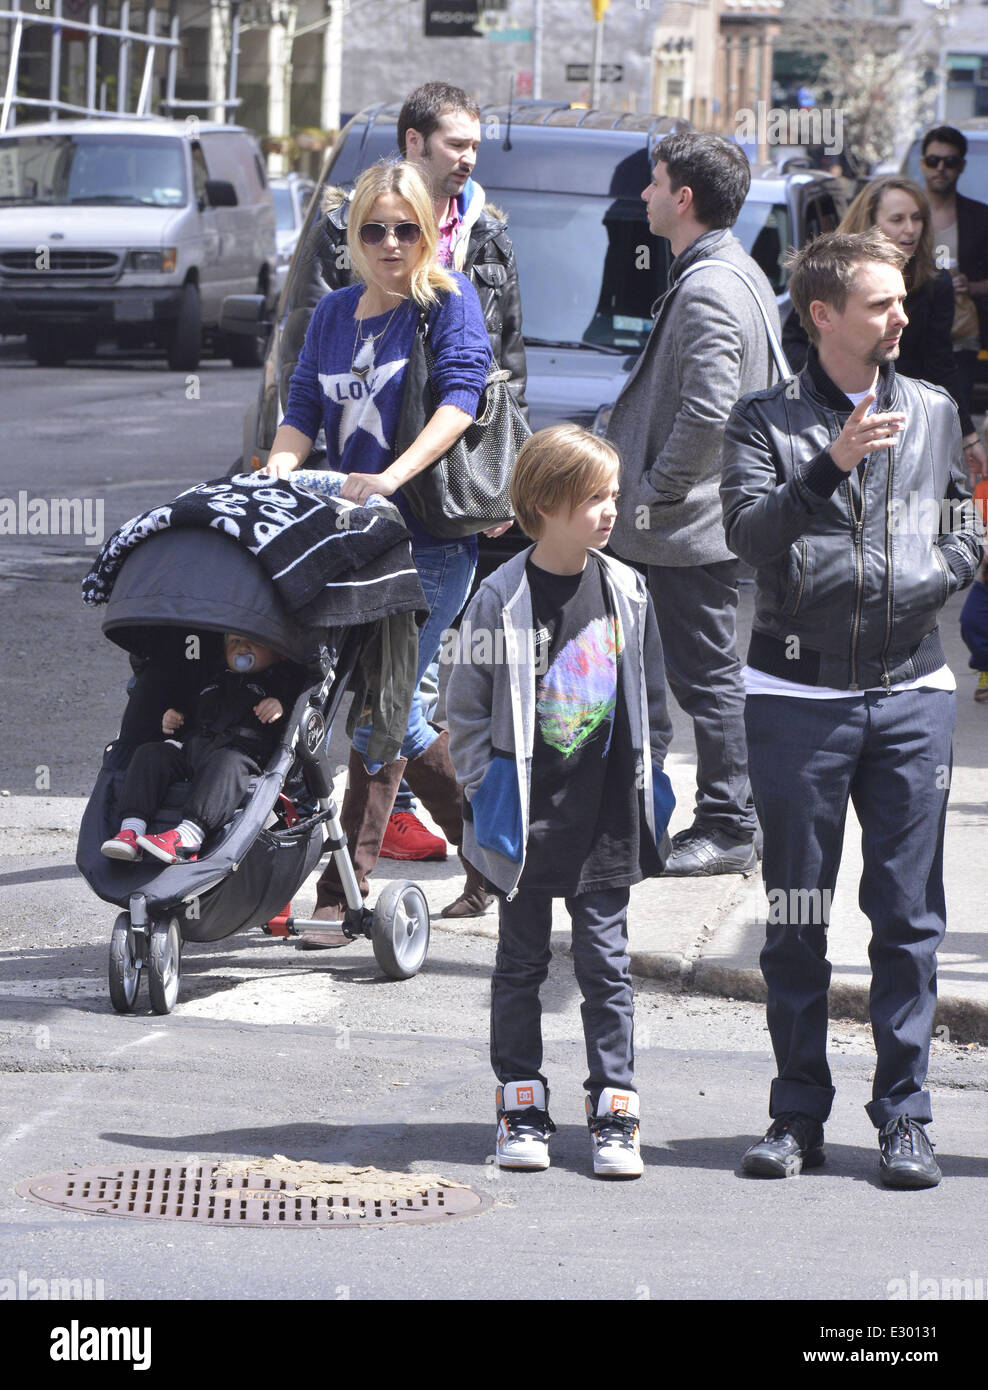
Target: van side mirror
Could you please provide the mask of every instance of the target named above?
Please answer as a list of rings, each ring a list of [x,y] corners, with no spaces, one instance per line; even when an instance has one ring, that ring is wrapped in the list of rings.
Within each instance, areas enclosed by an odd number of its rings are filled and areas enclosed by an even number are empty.
[[[207,180],[205,187],[206,197],[208,204],[213,207],[236,207],[238,203],[237,194],[231,182],[224,180]]]

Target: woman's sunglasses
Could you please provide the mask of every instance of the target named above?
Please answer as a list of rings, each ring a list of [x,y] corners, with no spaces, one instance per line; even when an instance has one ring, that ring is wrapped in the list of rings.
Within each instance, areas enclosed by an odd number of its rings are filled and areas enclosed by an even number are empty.
[[[413,246],[420,240],[422,229],[417,223],[405,221],[390,225],[378,222],[369,222],[362,224],[359,230],[359,238],[362,243],[369,246],[377,246],[384,242],[389,232],[393,232],[395,239],[400,245]]]
[[[955,155],[950,156],[922,156],[922,162],[929,168],[934,169],[938,168],[942,165],[948,170],[958,169],[963,165],[964,161],[963,157]]]

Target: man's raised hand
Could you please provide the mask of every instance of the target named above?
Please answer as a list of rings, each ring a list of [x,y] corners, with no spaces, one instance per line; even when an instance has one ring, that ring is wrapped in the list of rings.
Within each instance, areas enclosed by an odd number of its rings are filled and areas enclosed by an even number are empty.
[[[905,414],[895,412],[866,415],[876,398],[872,390],[854,408],[837,440],[830,447],[829,452],[835,463],[843,472],[850,473],[865,455],[877,450],[894,446],[898,435],[904,426]]]

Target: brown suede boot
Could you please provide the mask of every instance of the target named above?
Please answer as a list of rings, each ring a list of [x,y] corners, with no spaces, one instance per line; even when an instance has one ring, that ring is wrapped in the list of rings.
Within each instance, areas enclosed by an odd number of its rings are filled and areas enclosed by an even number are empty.
[[[441,730],[438,736],[422,754],[408,761],[404,775],[409,787],[422,802],[449,841],[459,848],[463,839],[462,796],[449,755],[449,731]],[[466,882],[463,891],[456,900],[442,910],[442,917],[472,917],[482,915],[491,903],[481,875],[460,856],[466,874]]]
[[[351,747],[347,786],[341,810],[341,824],[347,838],[348,853],[354,868],[362,898],[367,898],[369,891],[368,877],[377,864],[381,844],[407,762],[402,757],[385,765],[375,774],[368,773],[361,754]],[[317,886],[315,915],[324,917],[328,921],[341,920],[345,907],[345,895],[334,857],[330,855]],[[330,942],[305,933],[299,940],[308,949],[330,946]]]
[[[482,875],[460,854],[459,857],[466,874],[464,887],[459,897],[441,911],[441,916],[445,918],[466,918],[484,915],[492,900],[487,891],[487,884]]]

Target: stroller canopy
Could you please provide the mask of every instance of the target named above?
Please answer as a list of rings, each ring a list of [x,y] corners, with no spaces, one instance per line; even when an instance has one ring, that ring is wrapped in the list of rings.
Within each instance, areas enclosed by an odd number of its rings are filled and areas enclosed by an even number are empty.
[[[172,529],[150,535],[125,557],[106,604],[101,628],[106,636],[129,652],[148,656],[151,640],[148,628],[185,628],[191,631],[236,632],[269,645],[290,659],[304,664],[317,657],[320,645],[328,640],[326,628],[306,628],[290,616],[262,566],[238,542],[218,529]]]

